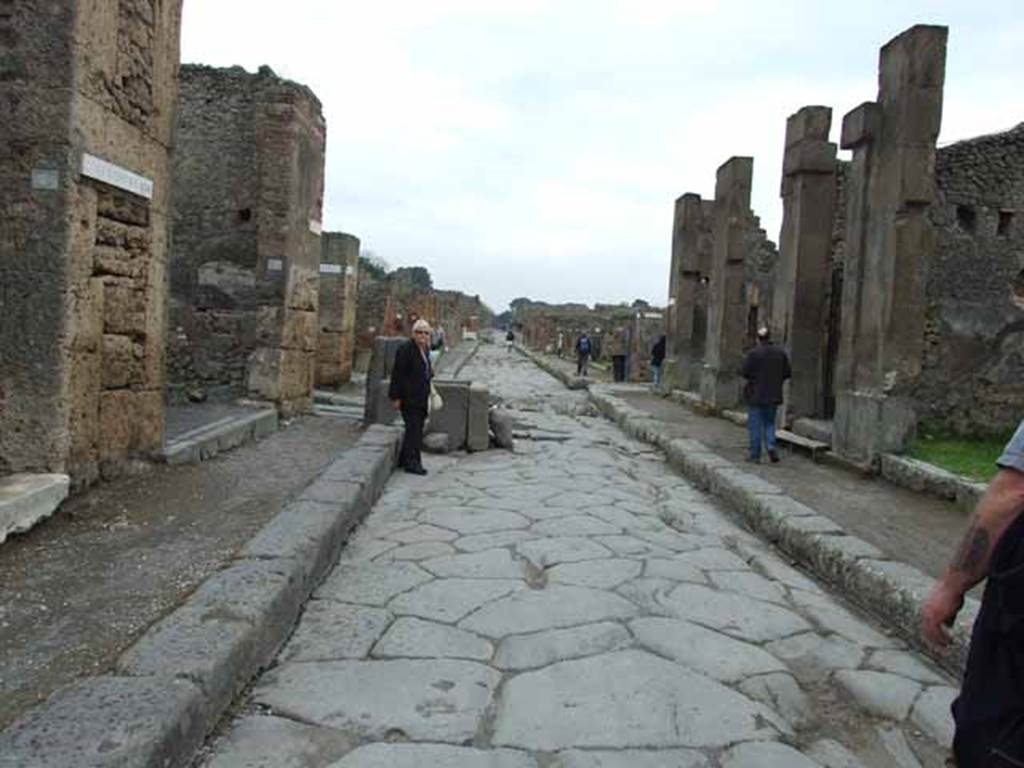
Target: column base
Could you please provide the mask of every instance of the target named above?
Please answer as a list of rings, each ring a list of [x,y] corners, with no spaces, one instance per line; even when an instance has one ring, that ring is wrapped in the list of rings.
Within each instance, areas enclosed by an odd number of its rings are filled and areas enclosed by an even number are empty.
[[[874,462],[881,453],[900,453],[906,450],[915,433],[917,420],[912,401],[904,397],[887,396],[871,392],[845,391],[838,393],[833,428],[833,448],[839,453],[860,462]]]

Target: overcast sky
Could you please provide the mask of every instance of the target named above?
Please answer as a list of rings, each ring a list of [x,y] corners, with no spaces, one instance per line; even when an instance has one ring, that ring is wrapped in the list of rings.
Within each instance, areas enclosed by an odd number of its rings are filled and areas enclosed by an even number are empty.
[[[182,61],[255,69],[262,64],[311,87],[323,102],[328,131],[324,229],[352,232],[392,266],[426,265],[438,286],[478,294],[498,312],[518,295],[546,301],[619,302],[642,298],[663,306],[667,294],[673,200],[685,191],[713,196],[715,169],[731,155],[754,156],[753,208],[775,242],[782,218],[778,192],[785,118],[804,104],[833,106],[833,140],[837,140],[843,113],[876,96],[878,47],[913,23],[946,23],[950,30],[941,143],[1009,128],[1024,119],[1024,17],[1019,0],[988,2],[894,0],[850,2],[635,0],[411,0],[407,2],[320,0],[185,0]]]

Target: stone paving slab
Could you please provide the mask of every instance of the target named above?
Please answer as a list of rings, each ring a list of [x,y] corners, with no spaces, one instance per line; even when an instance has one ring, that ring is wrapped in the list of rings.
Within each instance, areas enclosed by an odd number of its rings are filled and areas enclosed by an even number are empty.
[[[500,679],[499,673],[479,663],[445,659],[425,660],[344,661],[332,662],[288,663],[269,671],[254,689],[254,700],[276,712],[301,721],[331,727],[364,739],[379,739],[398,734],[411,739],[461,744],[474,736]]]

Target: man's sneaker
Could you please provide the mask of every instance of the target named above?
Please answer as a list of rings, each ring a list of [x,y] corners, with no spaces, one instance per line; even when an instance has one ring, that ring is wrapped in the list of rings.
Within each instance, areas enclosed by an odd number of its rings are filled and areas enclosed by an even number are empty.
[[[421,475],[427,475],[427,470],[421,466],[415,467],[409,467],[405,467],[405,472],[410,474]]]
[[[748,463],[755,463],[759,464],[760,462],[760,457],[747,456],[745,460]]]
[[[768,452],[771,463],[778,463],[780,460],[777,451],[773,450]]]

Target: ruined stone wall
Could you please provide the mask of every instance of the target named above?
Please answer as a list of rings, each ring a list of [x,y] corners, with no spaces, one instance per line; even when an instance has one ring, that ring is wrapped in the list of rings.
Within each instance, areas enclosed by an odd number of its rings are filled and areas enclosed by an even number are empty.
[[[163,387],[169,158],[177,81],[181,2],[173,0],[123,0],[109,5],[91,2],[35,3],[24,0],[0,0],[0,227],[0,471],[68,471],[77,486],[120,471],[134,458],[147,456],[161,447],[163,436]]]
[[[176,129],[174,235],[171,265],[171,335],[168,346],[169,389],[172,400],[250,396],[275,401],[284,413],[305,410],[311,402],[318,335],[317,309],[325,130],[320,103],[308,88],[277,77],[268,67],[253,75],[240,68],[221,69],[184,65],[181,72],[181,97]]]
[[[924,423],[961,434],[1001,434],[1014,427],[1024,412],[1024,123],[1010,131],[961,142],[938,150],[936,158],[936,197],[928,215],[937,232],[936,248],[927,268],[927,310],[923,363],[917,388],[918,416]]]
[[[318,386],[336,386],[350,382],[355,352],[356,291],[358,282],[359,251],[360,245],[358,238],[344,233],[323,233],[319,283],[319,335],[316,382]]]

